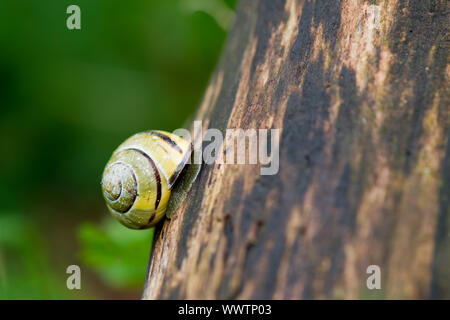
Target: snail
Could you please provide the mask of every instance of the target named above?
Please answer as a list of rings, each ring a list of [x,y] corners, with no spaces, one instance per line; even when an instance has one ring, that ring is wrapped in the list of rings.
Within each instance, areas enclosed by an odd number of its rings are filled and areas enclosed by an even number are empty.
[[[190,160],[192,151],[191,143],[176,135],[163,131],[148,131],[133,135],[120,145],[113,153],[104,170],[101,183],[103,196],[110,212],[122,224],[132,229],[145,229],[156,225],[165,215],[170,219],[185,198],[200,170],[200,164],[195,164]]]

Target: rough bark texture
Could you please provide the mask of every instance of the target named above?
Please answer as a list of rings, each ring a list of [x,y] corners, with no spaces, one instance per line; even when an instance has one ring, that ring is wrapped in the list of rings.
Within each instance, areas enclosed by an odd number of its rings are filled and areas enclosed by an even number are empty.
[[[450,298],[450,198],[449,95],[450,64],[449,8],[447,1],[411,0],[407,1],[317,0],[242,0],[222,57],[197,114],[206,128],[276,128],[281,129],[280,146],[280,170],[276,176],[260,176],[260,167],[253,165],[205,165],[188,199],[170,222],[166,221],[157,236],[143,298],[295,299],[300,298]],[[377,265],[381,267],[382,290],[368,290],[366,285],[368,265]]]

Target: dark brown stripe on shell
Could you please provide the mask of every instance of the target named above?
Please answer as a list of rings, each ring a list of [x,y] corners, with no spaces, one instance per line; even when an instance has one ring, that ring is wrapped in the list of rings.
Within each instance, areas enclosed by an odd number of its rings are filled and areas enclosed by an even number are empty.
[[[168,150],[161,144],[158,143],[158,146],[167,154],[169,154]]]
[[[149,224],[155,219],[156,215],[156,210],[149,219],[147,223],[148,224]]]
[[[191,147],[188,153],[187,151],[184,157],[177,167],[173,174],[172,175],[169,179],[169,186],[173,186],[174,183],[181,172],[185,166],[189,157],[191,156],[192,149]]]
[[[132,150],[137,152],[144,156],[149,162],[155,175],[157,187],[156,193],[155,210],[157,209],[161,199],[161,178],[158,170],[154,162],[148,154],[143,151],[139,149],[131,148],[127,150]]]
[[[150,134],[154,135],[160,138],[166,142],[173,148],[180,153],[182,153],[183,152],[181,148],[179,147],[175,141],[174,141],[168,136],[163,133],[154,131],[150,131]]]

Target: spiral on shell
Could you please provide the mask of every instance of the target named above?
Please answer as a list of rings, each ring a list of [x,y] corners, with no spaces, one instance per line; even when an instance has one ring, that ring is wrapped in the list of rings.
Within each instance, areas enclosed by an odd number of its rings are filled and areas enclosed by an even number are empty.
[[[150,131],[137,134],[128,139],[115,150],[104,171],[101,184],[103,196],[112,215],[127,227],[135,229],[144,229],[154,226],[164,215],[173,185],[189,159],[191,152],[191,144],[180,137],[164,131]]]
[[[109,202],[110,207],[116,211],[121,213],[125,213],[131,208],[135,201],[137,194],[137,182],[135,173],[132,167],[125,163],[119,161],[112,164],[105,169],[105,173],[103,179],[103,191],[105,199]]]

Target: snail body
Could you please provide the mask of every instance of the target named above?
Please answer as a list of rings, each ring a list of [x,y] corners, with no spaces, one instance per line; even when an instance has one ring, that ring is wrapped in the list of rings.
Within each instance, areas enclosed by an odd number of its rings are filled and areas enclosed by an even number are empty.
[[[144,229],[154,226],[164,217],[171,195],[172,189],[191,156],[192,148],[191,143],[176,135],[162,131],[149,131],[136,134],[125,141],[114,151],[104,170],[101,184],[104,198],[111,213],[119,222],[132,229]]]

